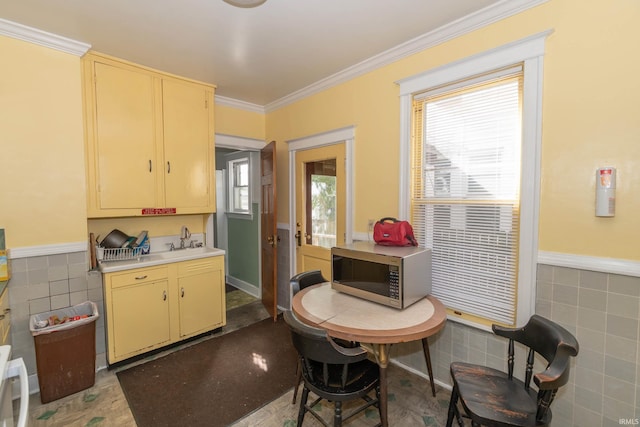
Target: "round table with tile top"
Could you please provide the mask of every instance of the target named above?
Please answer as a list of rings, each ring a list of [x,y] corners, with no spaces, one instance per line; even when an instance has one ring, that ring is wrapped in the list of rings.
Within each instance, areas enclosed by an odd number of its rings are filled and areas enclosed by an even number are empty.
[[[422,342],[433,395],[436,396],[431,362],[427,338],[437,333],[444,327],[446,319],[446,310],[440,301],[430,295],[402,310],[386,306],[346,294],[332,289],[330,283],[323,283],[303,289],[295,295],[292,301],[292,308],[297,317],[303,322],[326,330],[330,337],[370,344],[380,369],[380,408],[382,416],[382,425],[387,427],[387,387],[386,370],[388,365],[389,349],[391,344],[418,340]]]

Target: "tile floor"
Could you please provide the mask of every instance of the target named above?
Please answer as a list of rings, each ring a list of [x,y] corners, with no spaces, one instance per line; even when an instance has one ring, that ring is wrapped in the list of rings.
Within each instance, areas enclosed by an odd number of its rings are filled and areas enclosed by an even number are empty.
[[[29,427],[120,427],[137,426],[116,376],[117,368],[112,370],[102,370],[97,373],[94,386],[86,390],[46,404],[41,404],[39,394],[31,395]],[[437,396],[433,398],[427,381],[392,365],[389,369],[389,424],[395,426],[445,426],[449,391],[437,387]],[[276,427],[291,427],[296,425],[298,406],[291,403],[293,388],[281,397],[233,424],[234,427],[251,427],[255,426]],[[269,316],[259,302],[251,303],[253,309],[232,311],[228,313],[228,321],[223,334]],[[378,422],[377,409],[368,410],[349,421],[347,425],[355,427],[373,425]],[[332,409],[325,403],[314,408],[326,419],[331,419]],[[304,426],[312,427],[321,425],[310,415],[306,415]],[[180,346],[167,351],[174,351],[185,346]],[[167,352],[163,352],[152,357],[160,357]],[[192,345],[200,341],[195,341],[184,345]],[[236,316],[233,312],[243,312]],[[349,410],[345,406],[345,414]],[[231,306],[236,303],[229,301]]]

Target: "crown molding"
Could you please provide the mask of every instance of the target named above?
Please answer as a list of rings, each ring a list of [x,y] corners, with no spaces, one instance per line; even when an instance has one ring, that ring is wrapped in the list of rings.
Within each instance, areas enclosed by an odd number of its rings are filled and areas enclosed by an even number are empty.
[[[347,81],[394,62],[445,42],[542,4],[550,0],[503,0],[476,12],[466,16],[425,34],[408,41],[323,79],[266,105],[264,110],[268,113],[283,107]]]
[[[265,141],[256,139],[224,134],[215,133],[215,148],[229,148],[245,150],[260,150],[264,148],[266,144]]]
[[[214,100],[216,105],[220,105],[252,112],[263,114],[266,112],[264,107],[259,105],[235,99],[217,95],[215,95]]]
[[[81,57],[91,48],[91,45],[37,29],[3,19],[0,19],[0,35],[4,35],[13,38],[21,40]]]

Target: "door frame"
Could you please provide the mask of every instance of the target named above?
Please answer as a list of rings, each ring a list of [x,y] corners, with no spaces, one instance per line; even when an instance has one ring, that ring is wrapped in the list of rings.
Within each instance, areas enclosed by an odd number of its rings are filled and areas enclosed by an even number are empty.
[[[345,244],[353,243],[353,230],[354,212],[353,195],[354,169],[353,164],[354,158],[355,126],[346,127],[308,136],[296,139],[285,141],[288,145],[289,155],[289,241],[290,278],[296,274],[296,246],[293,231],[296,230],[295,222],[296,218],[296,164],[295,157],[297,151],[321,147],[341,143],[345,143],[345,192],[346,196],[345,205],[346,212],[345,219]]]
[[[239,150],[257,151],[258,152],[268,144],[265,141],[256,139],[216,133],[215,136],[215,148],[225,148]],[[210,215],[207,221],[206,230],[207,235],[214,236],[215,225],[213,219],[213,215]],[[242,287],[243,290],[257,298],[261,298],[262,292],[262,278],[260,273],[258,280],[258,295],[254,294],[251,289],[246,289]],[[259,272],[262,273],[262,263],[261,256],[259,256],[258,263]],[[213,247],[213,239],[207,239],[207,245]],[[260,222],[258,222],[258,235],[260,236],[262,231]],[[227,281],[228,271],[229,270],[225,269],[225,281]],[[259,168],[259,164],[257,165],[252,165],[252,168]],[[229,262],[226,258],[224,262]]]

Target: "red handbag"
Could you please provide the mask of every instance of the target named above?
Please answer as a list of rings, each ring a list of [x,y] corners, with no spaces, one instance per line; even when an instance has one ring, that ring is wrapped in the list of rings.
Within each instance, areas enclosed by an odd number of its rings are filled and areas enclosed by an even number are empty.
[[[373,235],[374,240],[377,244],[391,246],[418,246],[412,227],[408,221],[400,221],[395,218],[389,217],[385,217],[376,222],[374,226]]]

